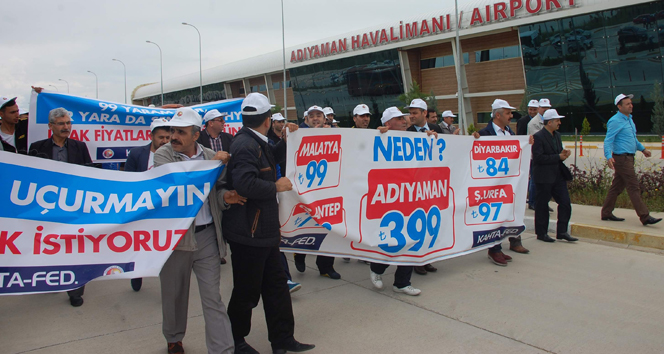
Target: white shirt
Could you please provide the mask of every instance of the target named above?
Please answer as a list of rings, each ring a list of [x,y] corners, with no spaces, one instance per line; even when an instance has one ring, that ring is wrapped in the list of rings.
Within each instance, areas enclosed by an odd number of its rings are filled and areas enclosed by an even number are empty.
[[[267,143],[268,141],[268,137],[253,129],[251,128],[247,128],[250,130],[263,140],[263,141]]]
[[[203,204],[203,205],[196,216],[195,221],[195,226],[200,226],[209,224],[213,222],[213,220],[209,203],[209,197]],[[196,143],[197,152],[194,156],[190,157],[184,154],[179,153],[186,161],[193,160],[205,160],[202,149],[198,143]]]
[[[151,170],[154,166],[154,152],[150,151],[147,167],[147,170]]]
[[[416,130],[419,132],[431,130],[430,129],[428,126],[428,123],[425,122],[425,125],[421,127],[417,126],[415,126]]]
[[[15,135],[13,134],[7,134],[1,131],[0,132],[0,136],[1,136],[3,141],[15,147]]]
[[[504,130],[502,129],[494,123],[492,122],[494,130],[495,130],[497,136],[509,136],[511,135],[507,129]]]

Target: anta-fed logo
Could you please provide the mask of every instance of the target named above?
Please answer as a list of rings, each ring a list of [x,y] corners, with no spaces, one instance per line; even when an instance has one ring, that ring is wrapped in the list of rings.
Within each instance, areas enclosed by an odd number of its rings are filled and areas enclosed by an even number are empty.
[[[430,167],[428,168],[416,168],[371,170],[368,175],[368,192],[363,197],[360,203],[360,242],[351,244],[354,249],[369,252],[377,252],[364,248],[364,244],[380,248],[387,256],[400,253],[413,257],[420,257],[453,247],[455,238],[454,231],[454,204],[453,191],[450,185],[450,169],[446,167]]]
[[[285,223],[281,225],[281,231],[283,235],[304,229],[324,231],[319,229],[331,230],[337,225],[342,228],[337,231],[345,236],[347,232],[345,217],[344,202],[343,197],[334,197],[313,202],[308,204],[298,203],[293,209]]]
[[[473,142],[471,153],[471,177],[475,179],[514,177],[520,175],[520,159],[522,151],[520,144],[518,140],[482,140]]]
[[[466,225],[494,224],[497,223],[510,222],[515,220],[515,211],[514,204],[515,194],[511,185],[507,184],[503,185],[476,187],[469,187],[466,202],[465,216],[464,220]]]
[[[122,267],[115,265],[114,265],[105,269],[103,275],[107,276],[108,275],[112,275],[124,273],[124,271]]]
[[[111,159],[114,155],[115,154],[113,150],[111,149],[105,149],[102,154],[104,158],[109,159]]]
[[[295,161],[295,183],[296,189],[300,195],[316,190],[319,190],[339,186],[341,166],[341,135],[325,135],[323,136],[314,136],[304,137],[296,152]]]

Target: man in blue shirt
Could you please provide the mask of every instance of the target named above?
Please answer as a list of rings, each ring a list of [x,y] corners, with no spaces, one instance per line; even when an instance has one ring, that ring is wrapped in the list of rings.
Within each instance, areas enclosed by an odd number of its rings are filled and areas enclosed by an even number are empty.
[[[633,95],[620,94],[615,99],[615,104],[619,111],[607,122],[607,133],[604,143],[604,153],[609,167],[615,170],[614,178],[601,211],[601,220],[624,221],[624,219],[616,217],[612,214],[618,195],[626,188],[633,206],[643,225],[655,224],[663,219],[650,216],[646,205],[641,198],[639,184],[634,167],[634,157],[637,150],[641,151],[647,157],[651,157],[651,152],[644,147],[636,138],[636,129],[631,115],[633,108],[632,101]]]

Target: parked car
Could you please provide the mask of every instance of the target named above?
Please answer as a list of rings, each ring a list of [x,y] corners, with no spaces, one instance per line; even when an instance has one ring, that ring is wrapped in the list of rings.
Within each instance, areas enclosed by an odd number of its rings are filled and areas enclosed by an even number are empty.
[[[592,34],[590,31],[581,29],[574,29],[568,34],[567,38],[570,39],[570,37],[579,36],[583,37],[586,39],[591,39],[592,35]]]
[[[655,16],[652,14],[641,14],[643,15],[639,15],[633,19],[633,23],[636,24],[647,24],[651,23],[655,21]]]
[[[643,42],[648,41],[649,37],[646,29],[633,26],[627,26],[619,29],[618,32],[618,36],[619,42],[621,46],[625,45],[627,43],[639,43]]]

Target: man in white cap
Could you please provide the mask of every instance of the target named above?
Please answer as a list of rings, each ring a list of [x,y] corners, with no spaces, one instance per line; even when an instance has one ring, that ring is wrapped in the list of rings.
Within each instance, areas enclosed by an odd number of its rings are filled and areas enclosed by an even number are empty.
[[[285,127],[286,121],[285,117],[280,113],[274,113],[271,118],[272,122],[271,128],[268,132],[268,138],[275,144],[282,140],[283,128]],[[281,171],[284,173],[286,171]]]
[[[221,151],[228,151],[233,137],[231,134],[224,132],[225,118],[223,118],[229,114],[219,112],[217,109],[213,109],[208,111],[203,118],[205,128],[201,133],[197,141],[200,144],[216,152]]]
[[[229,164],[229,183],[242,195],[248,197],[244,205],[234,205],[224,213],[223,233],[230,244],[234,287],[228,310],[231,321],[236,354],[259,353],[245,341],[251,330],[252,311],[262,299],[268,330],[268,337],[274,353],[280,354],[289,351],[299,352],[313,349],[313,345],[299,343],[294,337],[294,320],[291,299],[279,249],[281,238],[277,193],[292,190],[292,182],[286,177],[276,178],[275,166],[286,158],[286,143],[285,139],[274,145],[269,144],[267,134],[270,128],[271,105],[267,97],[259,93],[249,93],[240,107],[244,125],[235,136],[230,151],[233,157]],[[298,130],[296,124],[287,124],[290,131]]]
[[[163,323],[162,332],[168,344],[168,354],[185,353],[181,342],[185,335],[188,316],[188,302],[192,269],[197,278],[205,325],[205,336],[208,353],[233,353],[234,347],[230,321],[220,294],[220,258],[226,255],[226,245],[221,229],[222,210],[228,209],[230,204],[241,203],[247,200],[234,191],[228,190],[225,185],[227,171],[225,167],[186,233],[182,238],[160,272]],[[194,160],[219,160],[227,164],[230,157],[228,152],[215,152],[197,143],[202,125],[201,116],[191,108],[185,107],[178,109],[168,124],[171,130],[171,140],[155,151],[154,162],[155,167],[171,163]]]
[[[455,116],[450,110],[447,110],[442,113],[442,117],[443,121],[440,123],[440,127],[442,131],[443,134],[449,134],[458,135],[460,134],[460,130],[453,125]]]
[[[642,152],[645,157],[651,157],[651,152],[644,147],[638,140],[636,136],[637,129],[632,119],[633,106],[632,101],[633,95],[620,94],[613,100],[619,111],[607,122],[607,132],[604,142],[604,153],[609,167],[615,170],[613,181],[601,210],[601,220],[624,221],[624,219],[612,215],[618,195],[626,188],[630,199],[639,218],[644,226],[657,223],[663,219],[650,216],[648,208],[642,200],[640,191],[639,182],[634,169],[634,158],[637,150]]]
[[[528,124],[533,118],[537,116],[539,109],[539,100],[530,100],[527,107],[527,114],[520,118],[517,122],[517,132],[516,130],[517,135],[528,135]]]
[[[317,256],[316,262],[320,275],[336,280],[341,279],[341,275],[334,269],[334,265],[335,257],[322,256]],[[308,124],[305,126],[299,125],[303,128],[311,128],[322,127],[325,121],[324,110],[319,106],[315,105],[308,108]],[[294,256],[295,265],[297,270],[302,273],[306,271],[305,254],[296,254]]]
[[[28,119],[20,119],[20,111],[16,101],[16,97],[12,97],[0,96],[0,138],[2,141],[4,151],[15,152],[26,154],[28,153],[27,137],[28,125]]]
[[[383,113],[381,120],[383,126],[378,128],[382,134],[390,130],[397,131],[406,131],[408,126],[405,117],[409,114],[404,114],[396,107],[388,107]],[[410,282],[414,267],[412,266],[398,266],[394,277],[393,292],[402,293],[412,296],[420,295],[421,290],[413,287]],[[383,285],[382,276],[389,265],[375,262],[370,262],[370,278],[375,288],[382,289]]]
[[[544,125],[542,117],[545,112],[552,107],[550,101],[546,98],[541,98],[538,103],[539,107],[537,116],[533,117],[528,123],[527,134],[532,135],[543,129]]]
[[[430,125],[440,124],[438,122],[438,114],[436,110],[429,108],[426,114],[427,122]]]
[[[332,127],[334,123],[335,119],[335,114],[332,108],[330,107],[324,107],[323,110],[324,114],[326,118],[326,124],[331,126]]]
[[[417,98],[412,100],[409,106],[405,107],[410,113],[410,118],[412,125],[406,130],[409,131],[425,132],[429,130],[435,131],[437,133],[442,134],[441,127],[436,124],[432,125],[428,124],[426,116],[427,110],[427,105],[425,101],[421,99]]]
[[[558,214],[556,239],[571,242],[579,240],[568,234],[568,227],[571,214],[571,204],[566,181],[571,180],[571,173],[563,162],[571,155],[570,151],[563,148],[561,137],[557,131],[560,126],[562,116],[554,109],[549,109],[543,114],[544,128],[534,135],[534,143],[532,149],[532,179],[536,185],[537,197],[537,204],[535,208],[535,228],[537,239],[546,242],[556,242],[547,234],[549,225],[549,202],[552,197],[558,204]]]
[[[367,129],[369,126],[371,118],[371,113],[368,106],[365,104],[358,104],[353,110],[353,120],[355,124],[353,128]]]
[[[170,127],[167,125],[168,121],[163,118],[158,118],[153,120],[150,126],[151,134],[151,142],[146,145],[133,148],[129,150],[126,161],[124,171],[129,172],[143,172],[152,169],[154,166],[154,154],[158,148],[164,145],[170,141]],[[135,278],[130,280],[133,291],[139,291],[142,286],[142,278]]]
[[[512,112],[515,108],[510,106],[507,101],[500,99],[496,99],[492,105],[492,119],[487,126],[479,131],[479,136],[510,136],[515,135],[514,131],[508,126],[513,116]],[[503,253],[501,243],[488,249],[488,258],[495,264],[501,266],[506,266],[508,262],[512,260],[511,257]],[[510,246],[510,250],[519,253],[528,254],[529,250],[523,247],[521,240],[521,236],[509,237]]]
[[[316,128],[331,127],[326,124],[326,118],[322,107],[315,105],[309,108],[306,112],[306,116],[304,122],[298,127],[303,128]]]

